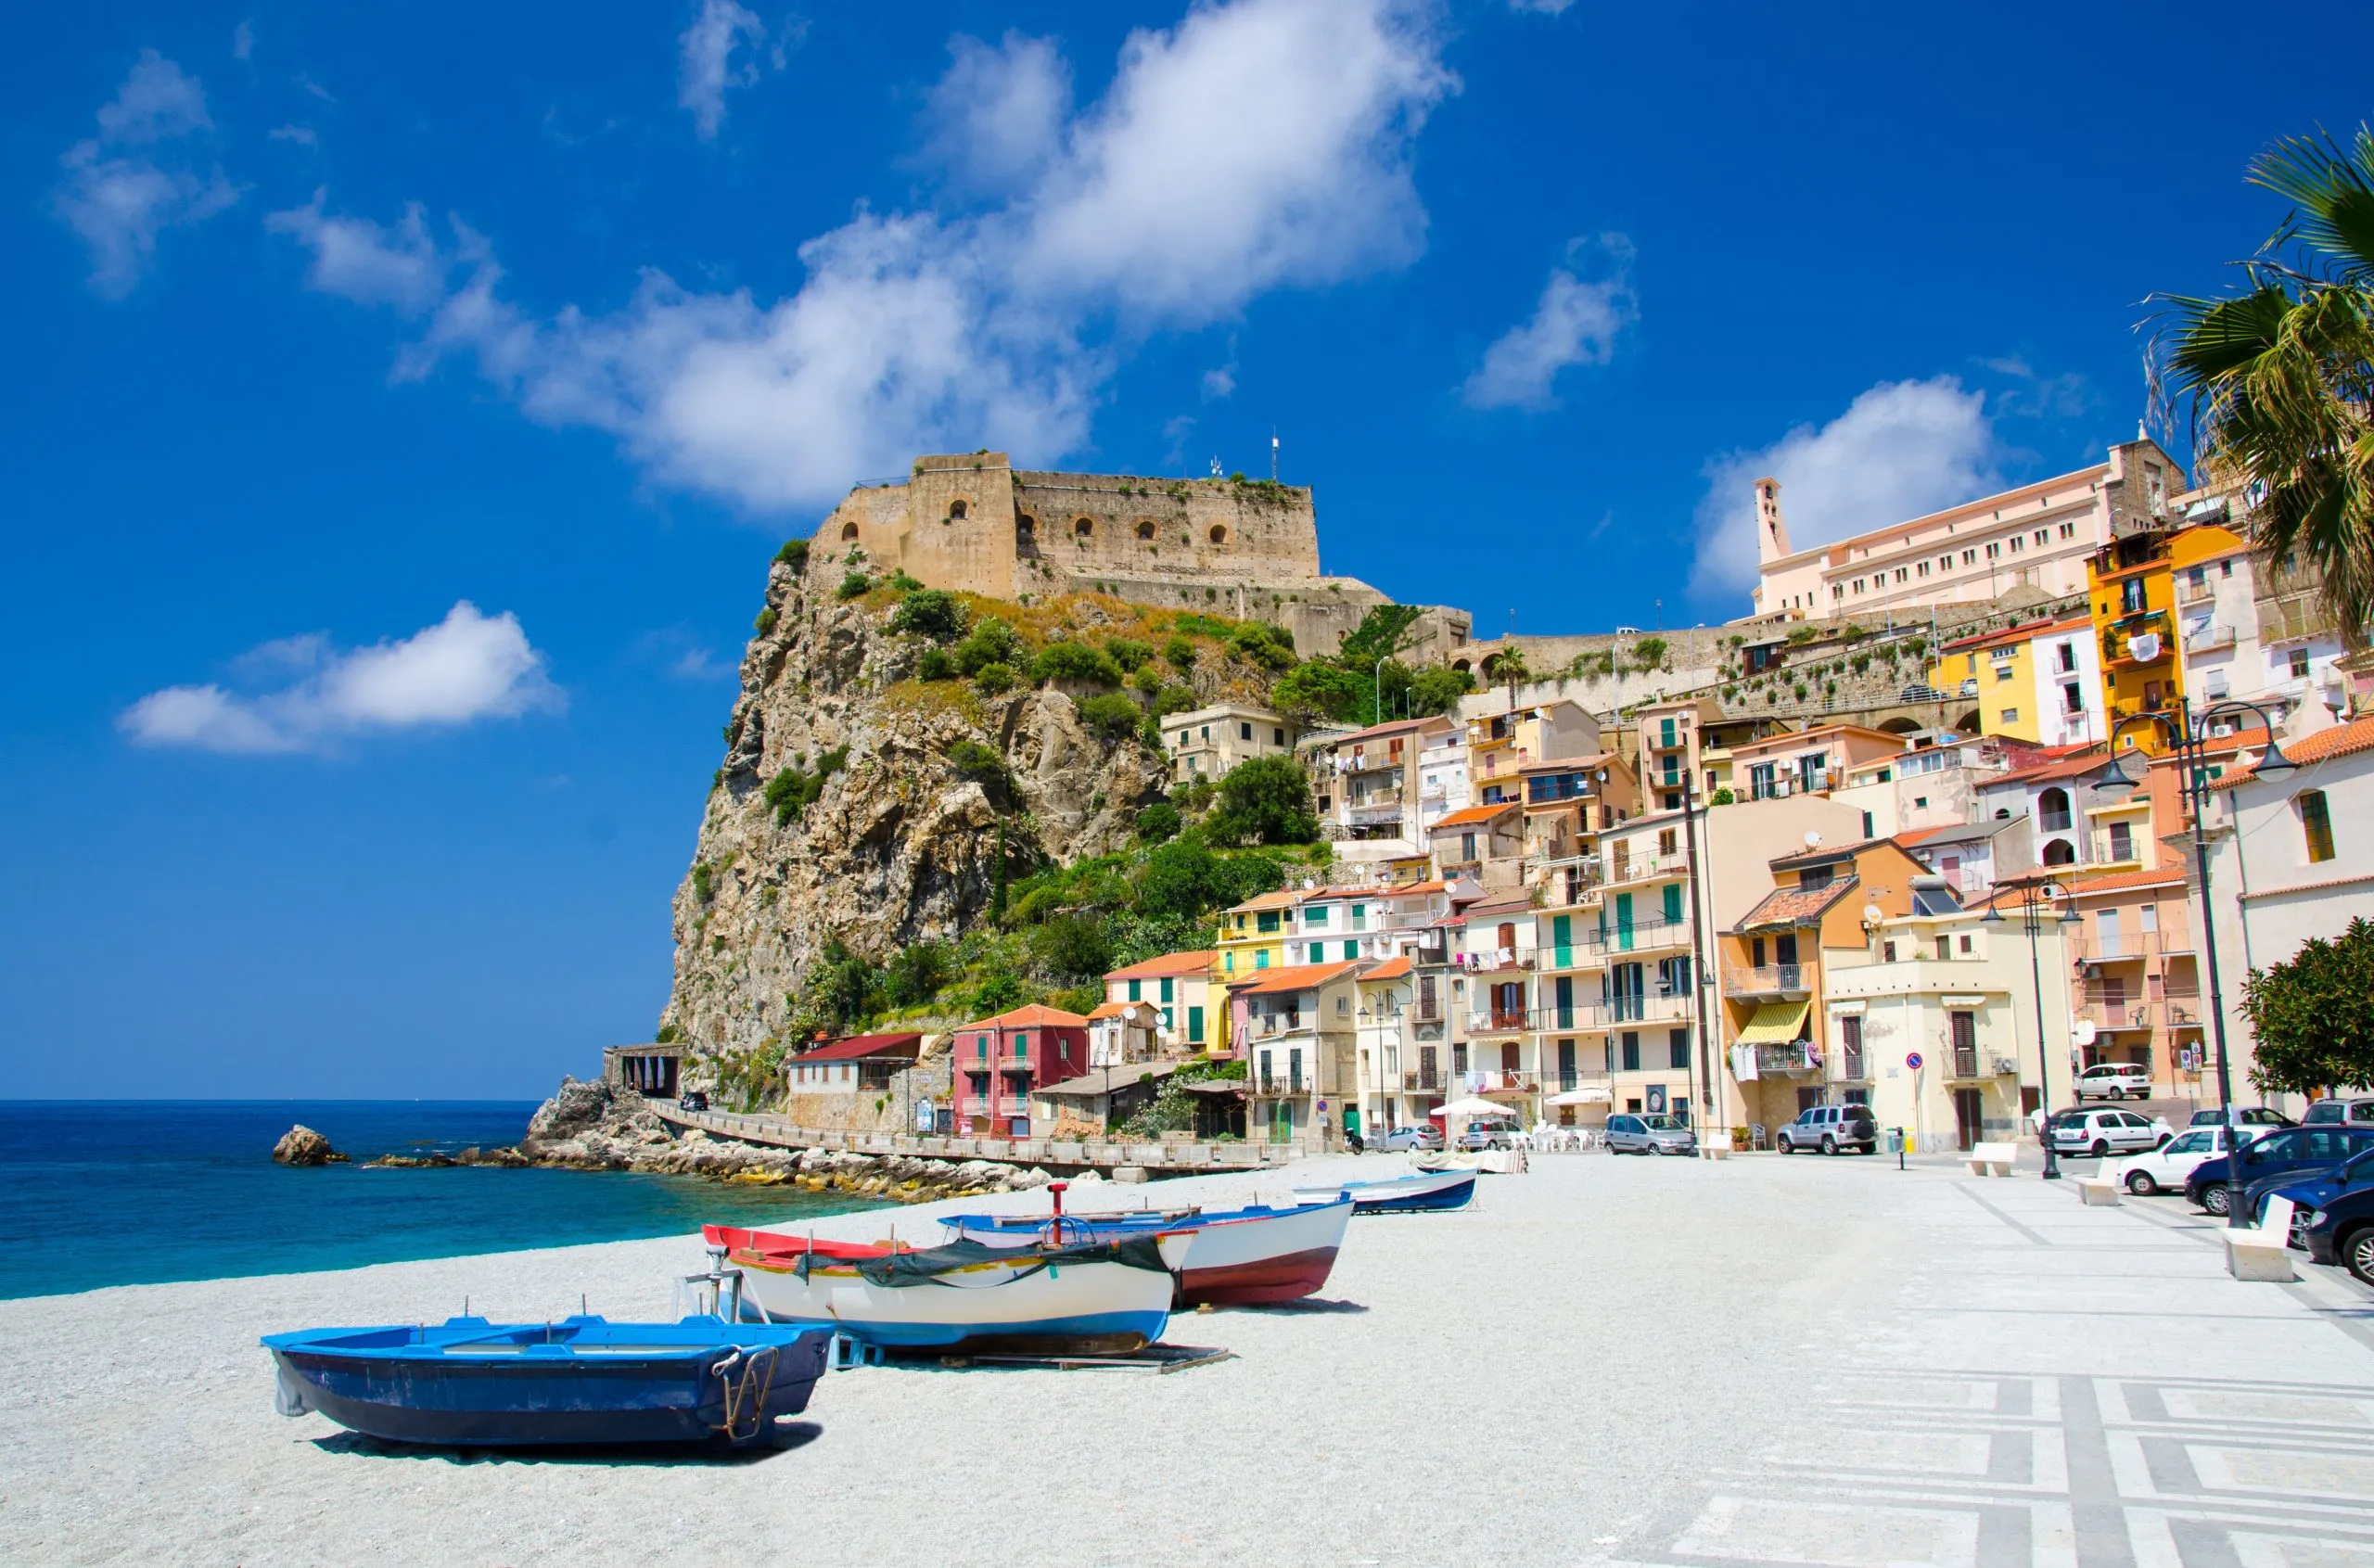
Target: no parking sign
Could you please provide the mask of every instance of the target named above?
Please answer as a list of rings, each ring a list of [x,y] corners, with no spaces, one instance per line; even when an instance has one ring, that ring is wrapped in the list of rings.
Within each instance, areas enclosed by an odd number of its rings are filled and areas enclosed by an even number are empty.
[[[1923,1057],[1917,1052],[1907,1054],[1906,1063],[1908,1068],[1917,1071],[1923,1066]]]

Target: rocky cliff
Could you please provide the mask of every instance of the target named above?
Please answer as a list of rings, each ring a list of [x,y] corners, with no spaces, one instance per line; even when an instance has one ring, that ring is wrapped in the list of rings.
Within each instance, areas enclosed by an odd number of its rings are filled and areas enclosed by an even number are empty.
[[[862,588],[862,552],[825,552],[772,566],[759,627],[741,665],[742,688],[725,729],[726,757],[706,802],[691,868],[673,898],[676,973],[660,1035],[693,1046],[688,1081],[702,1082],[700,1057],[753,1051],[778,1038],[793,1014],[803,980],[831,941],[880,962],[910,942],[956,937],[990,907],[1001,871],[1116,851],[1130,844],[1135,815],[1168,785],[1164,760],[1127,727],[1084,720],[1081,703],[1113,699],[1105,686],[1051,683],[990,694],[966,679],[921,679],[931,638],[892,629],[900,595],[889,587]],[[1159,613],[1103,594],[1013,605],[960,595],[972,623],[997,617],[1032,651],[1063,640],[1100,645],[1115,635],[1163,642]],[[1261,677],[1211,648],[1191,671],[1165,671],[1202,700],[1261,695]]]

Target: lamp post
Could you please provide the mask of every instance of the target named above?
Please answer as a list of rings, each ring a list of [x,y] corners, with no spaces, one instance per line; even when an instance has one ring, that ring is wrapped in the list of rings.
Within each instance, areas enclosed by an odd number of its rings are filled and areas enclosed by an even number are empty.
[[[2046,877],[2039,875],[2036,880],[2018,883],[2023,929],[2031,948],[2032,973],[2039,1043],[2039,1108],[2045,1119],[2038,1132],[2044,1158],[2043,1180],[2061,1179],[2050,1123],[2049,1066],[2051,1048],[2046,1027],[2037,941],[2045,926],[2045,911],[2060,901],[2061,908],[2055,923],[2064,927],[2075,924],[2080,918],[2073,903]],[[2005,921],[1997,903],[2001,887],[1990,893],[1983,923],[2000,925]]]
[[[2242,1188],[2239,1177],[2229,1063],[2211,898],[2207,841],[2202,818],[2207,783],[2205,765],[2211,722],[2222,715],[2247,713],[2256,719],[2266,734],[2266,747],[2253,771],[2255,777],[2274,779],[2290,775],[2297,766],[2282,755],[2276,740],[2273,721],[2257,704],[2242,699],[2220,700],[2195,714],[2185,697],[2177,696],[2173,711],[2143,710],[2115,720],[2106,737],[2112,748],[2109,771],[2095,786],[2098,793],[2119,798],[2131,794],[2139,782],[2127,774],[2115,752],[2116,736],[2132,726],[2156,724],[2168,738],[2180,765],[2178,799],[2190,813],[2192,840],[2201,888],[2202,952],[2207,965],[2221,1121],[2227,1130],[2227,1224],[2237,1228],[2250,1223],[2241,1213]]]

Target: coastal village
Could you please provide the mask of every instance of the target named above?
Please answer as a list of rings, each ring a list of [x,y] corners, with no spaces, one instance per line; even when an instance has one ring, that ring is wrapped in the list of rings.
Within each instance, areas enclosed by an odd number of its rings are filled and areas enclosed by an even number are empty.
[[[2219,1050],[2235,1103],[2259,1103],[2242,977],[2342,928],[2374,886],[2374,669],[2318,614],[2314,573],[2252,555],[2253,485],[2195,479],[2140,434],[2089,466],[1812,548],[1793,548],[1780,483],[1755,482],[1757,581],[1747,615],[1717,627],[1479,640],[1469,613],[1442,606],[1403,610],[1390,659],[1456,682],[1440,712],[1383,689],[1360,725],[1293,703],[1095,678],[1097,636],[1066,621],[1049,635],[1081,653],[1005,722],[1041,736],[1015,787],[1059,766],[1043,737],[1099,704],[1134,703],[1121,728],[1161,759],[1136,801],[1204,800],[1238,769],[1290,759],[1307,783],[1318,845],[1277,886],[1215,911],[1189,945],[1110,967],[1094,996],[780,1041],[766,1081],[727,1106],[714,1063],[771,1023],[760,1007],[704,1003],[710,920],[740,899],[755,923],[734,939],[748,960],[777,895],[739,870],[756,857],[713,848],[735,807],[800,746],[746,694],[680,915],[679,992],[658,1040],[607,1051],[604,1078],[671,1123],[745,1141],[1160,1173],[1338,1152],[1411,1128],[1504,1124],[1540,1141],[1603,1137],[1611,1116],[1668,1117],[1717,1149],[1762,1150],[1809,1107],[1862,1105],[1916,1152],[2036,1139],[2037,1115],[2087,1093],[2183,1112],[2219,1105]],[[1391,602],[1364,582],[1321,573],[1312,492],[1271,484],[1026,472],[990,453],[919,458],[904,483],[861,488],[777,565],[745,678],[773,679],[777,607],[841,581],[831,617],[900,620],[900,593],[1108,607],[1142,627],[1266,627],[1301,657],[1333,651]],[[867,756],[817,728],[812,794],[862,778]],[[935,649],[874,675],[924,691],[966,683]],[[1097,794],[1069,813],[1091,841],[1124,790],[1107,759]],[[970,687],[990,695],[1015,673],[975,664]]]

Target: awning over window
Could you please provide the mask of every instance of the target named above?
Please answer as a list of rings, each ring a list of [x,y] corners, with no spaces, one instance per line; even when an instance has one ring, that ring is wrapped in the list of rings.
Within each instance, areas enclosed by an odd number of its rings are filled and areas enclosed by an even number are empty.
[[[1789,1042],[1798,1039],[1810,1007],[1810,1001],[1764,1003],[1735,1039],[1741,1044],[1777,1044]]]

